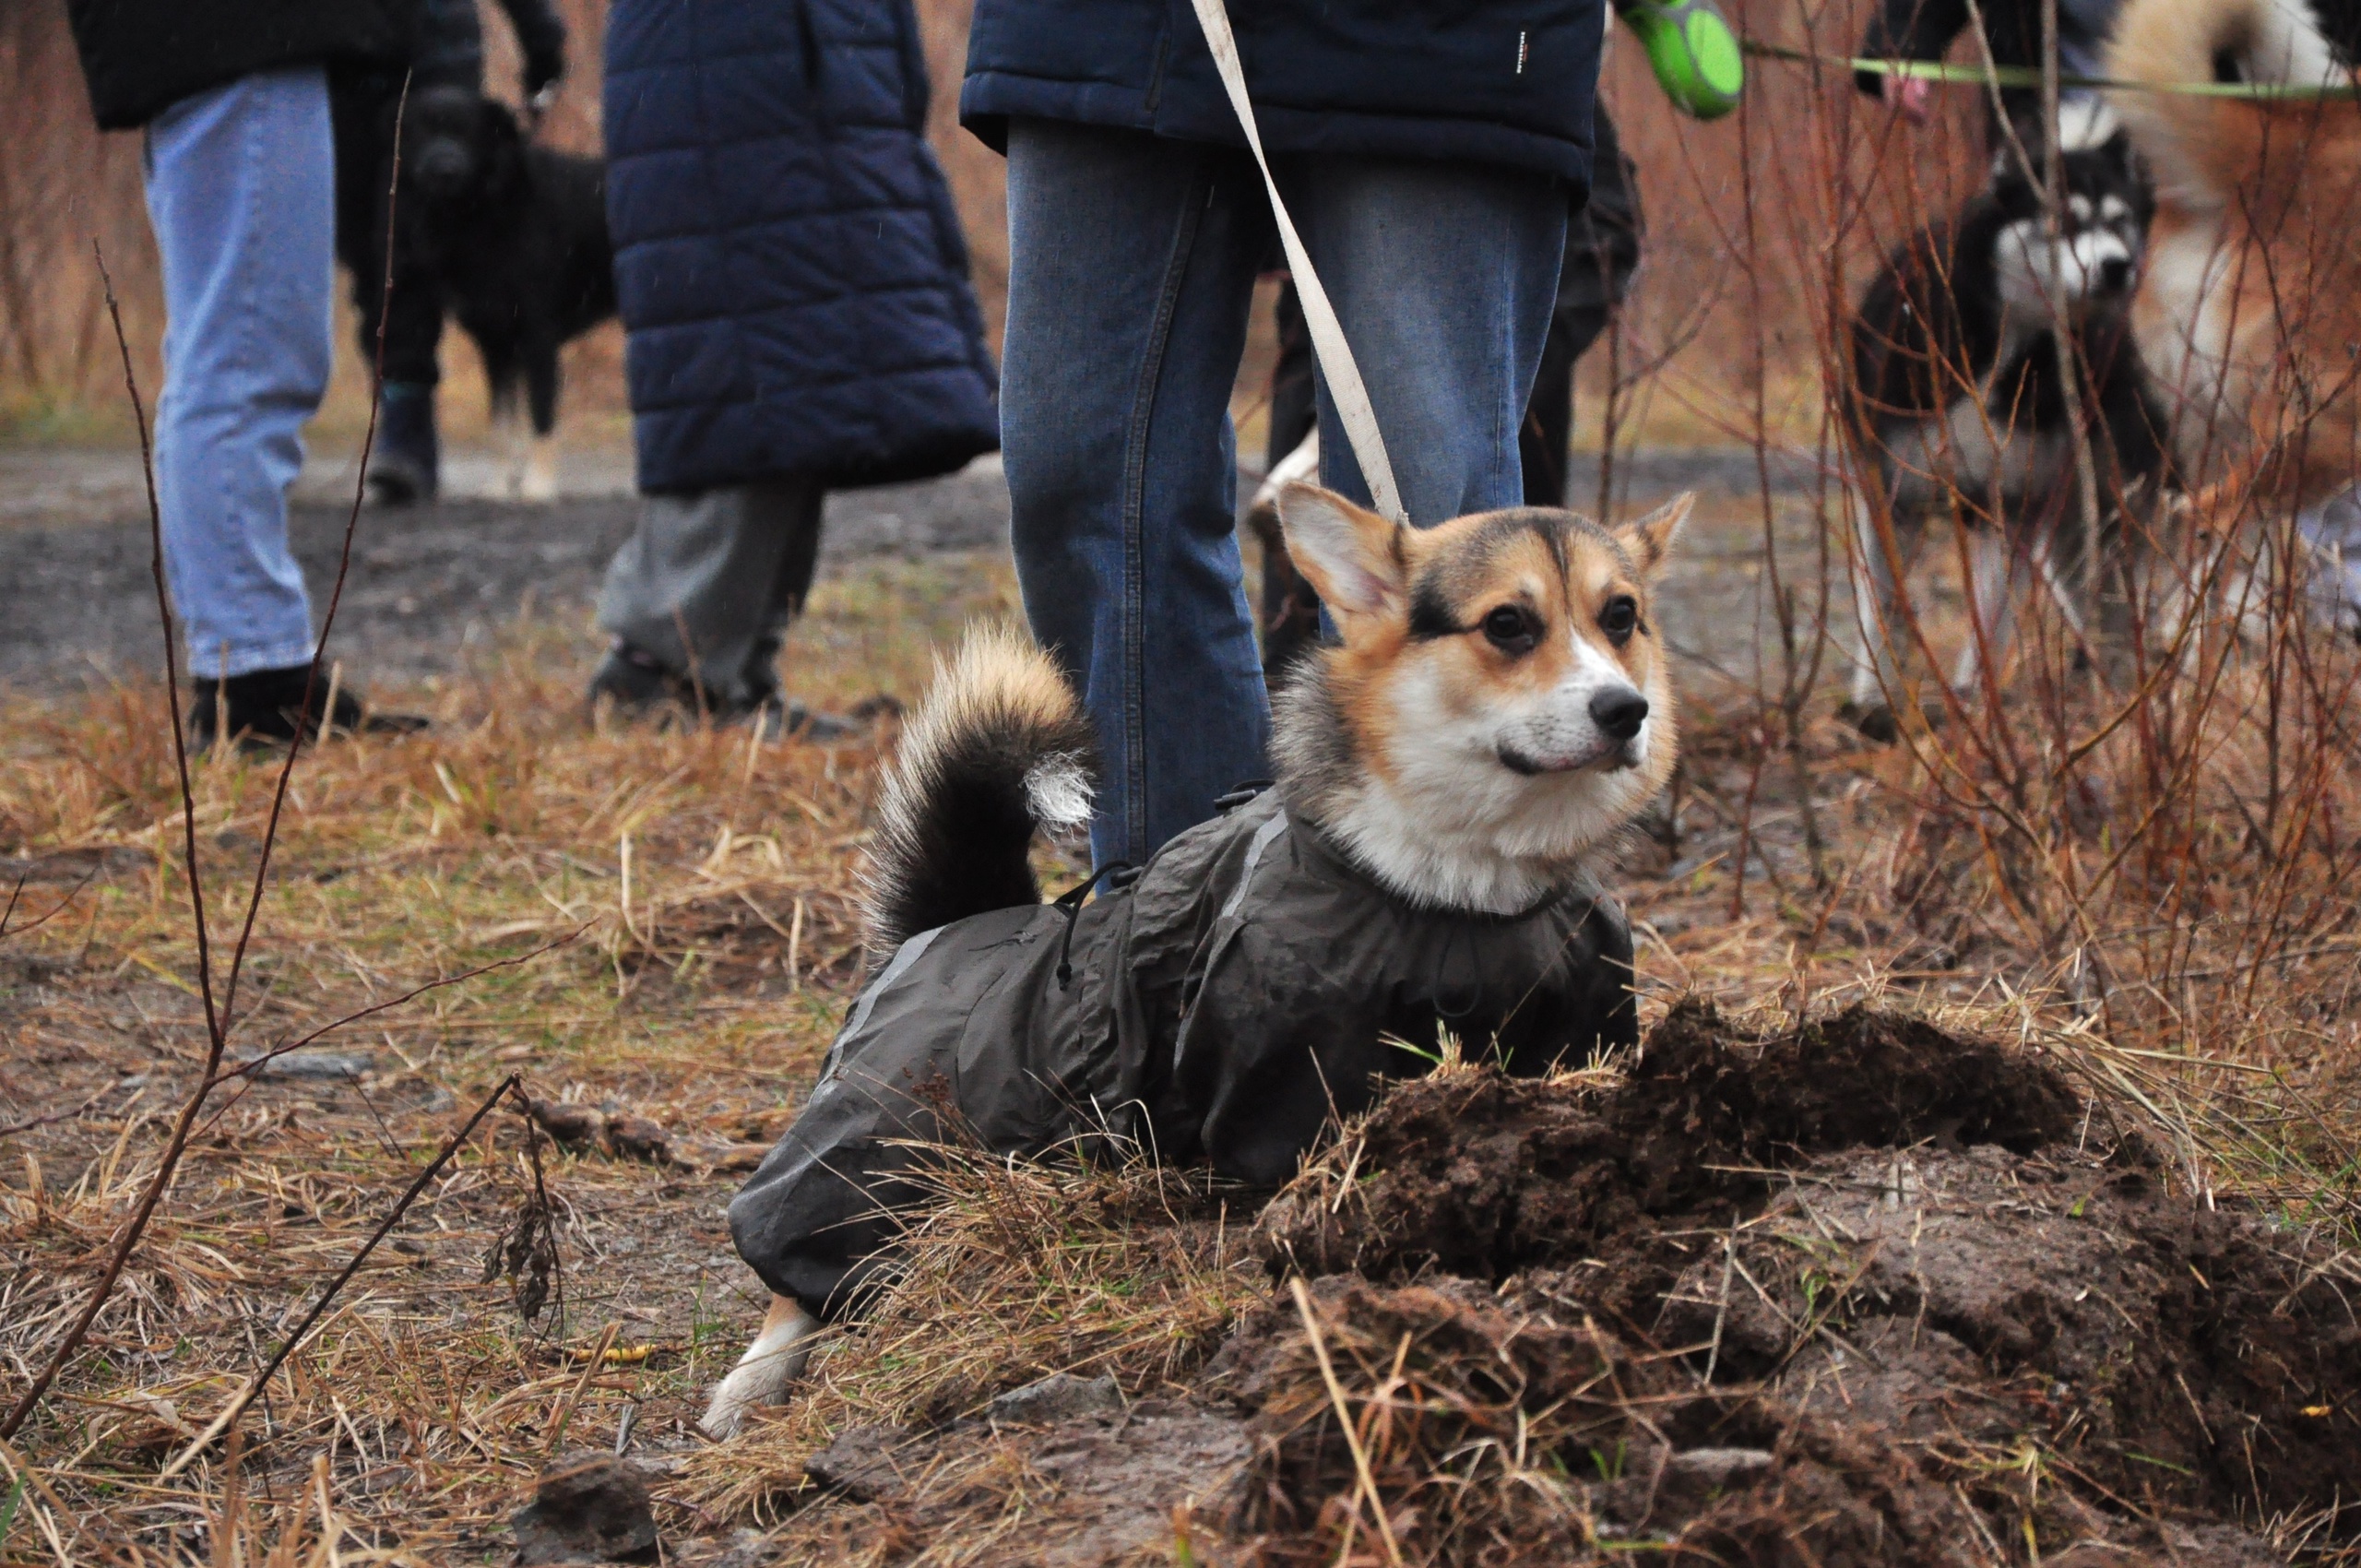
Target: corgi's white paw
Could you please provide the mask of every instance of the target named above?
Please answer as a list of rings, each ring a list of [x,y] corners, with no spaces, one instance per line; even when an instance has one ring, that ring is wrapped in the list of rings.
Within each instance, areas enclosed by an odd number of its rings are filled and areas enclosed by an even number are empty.
[[[706,1435],[719,1440],[737,1435],[753,1410],[784,1403],[788,1388],[801,1376],[812,1350],[808,1340],[825,1325],[797,1303],[777,1298],[761,1333],[735,1368],[716,1386],[708,1408],[698,1426]]]

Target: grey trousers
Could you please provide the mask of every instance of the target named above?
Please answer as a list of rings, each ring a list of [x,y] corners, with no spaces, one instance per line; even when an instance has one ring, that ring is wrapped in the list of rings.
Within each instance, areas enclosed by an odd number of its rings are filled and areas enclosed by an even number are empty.
[[[775,664],[787,625],[802,606],[815,574],[825,490],[816,480],[791,478],[684,494],[647,496],[637,529],[612,558],[602,586],[596,612],[600,628],[658,661],[672,674],[699,683],[717,707],[743,707],[761,702],[778,689]]]

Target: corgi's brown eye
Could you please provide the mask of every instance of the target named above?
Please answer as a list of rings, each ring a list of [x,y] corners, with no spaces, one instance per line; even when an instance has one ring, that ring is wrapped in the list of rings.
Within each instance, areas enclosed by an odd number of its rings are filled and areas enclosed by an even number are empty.
[[[1481,623],[1481,629],[1489,643],[1505,652],[1520,655],[1530,651],[1539,641],[1539,628],[1536,618],[1528,611],[1519,606],[1502,605],[1488,612]]]
[[[1638,624],[1638,609],[1635,599],[1628,595],[1619,595],[1608,600],[1599,612],[1598,624],[1611,641],[1619,646],[1629,638]]]

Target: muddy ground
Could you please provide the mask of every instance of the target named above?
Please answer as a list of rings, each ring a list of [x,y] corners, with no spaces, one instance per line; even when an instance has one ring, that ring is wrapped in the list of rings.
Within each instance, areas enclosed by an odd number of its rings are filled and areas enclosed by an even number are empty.
[[[2361,1538],[2361,1269],[2314,1235],[2174,1192],[2151,1141],[2076,1081],[2066,1063],[1861,1009],[1758,1039],[1688,1004],[1668,1015],[1620,1085],[1527,1083],[1465,1070],[1407,1086],[1261,1213],[1253,1238],[1273,1272],[1312,1281],[1300,1305],[1284,1289],[1241,1322],[1185,1393],[1045,1420],[976,1419],[930,1431],[860,1431],[813,1458],[791,1541],[892,1543],[881,1562],[942,1551],[1026,1492],[1025,1562],[1171,1561],[1180,1535],[1193,1562],[1673,1562],[1729,1564],[2269,1564]]]
[[[409,508],[365,507],[354,530],[354,556],[333,646],[351,669],[379,683],[408,683],[450,673],[513,621],[538,613],[585,617],[607,562],[632,529],[639,503],[623,495],[578,495],[545,507],[476,499]],[[16,585],[15,609],[0,624],[0,683],[34,689],[80,686],[159,667],[158,616],[145,503],[110,487],[85,503],[89,513],[0,527],[0,579]],[[995,468],[983,464],[939,481],[839,493],[829,500],[824,532],[824,563],[831,570],[879,554],[929,554],[1003,546],[1007,536],[1007,493]],[[325,610],[352,516],[350,503],[300,499],[291,513],[291,538],[320,615]]]
[[[384,685],[448,675],[519,616],[586,617],[606,563],[634,524],[638,502],[607,485],[588,485],[551,506],[529,506],[471,496],[410,508],[363,507],[354,535],[354,562],[333,646],[350,670]],[[74,689],[160,667],[149,532],[136,455],[0,450],[0,581],[12,584],[11,613],[0,619],[0,683],[33,690]],[[940,480],[831,494],[825,517],[823,574],[882,554],[921,555],[1007,548],[1009,495],[995,458]],[[1626,459],[1615,488],[1631,505],[1649,505],[1682,487],[1697,487],[1726,502],[1755,493],[1758,479],[1752,454],[1738,449],[1642,454]],[[334,580],[352,508],[330,482],[349,476],[324,473],[300,487],[290,522],[293,544],[320,613]],[[1593,505],[1600,479],[1596,459],[1577,457],[1570,485],[1578,505]],[[1807,473],[1800,458],[1773,458],[1773,488],[1783,496],[1799,494]],[[1724,617],[1699,615],[1703,648],[1731,642],[1714,632]],[[1751,553],[1759,540],[1738,539],[1735,554]]]
[[[2274,1467],[2314,1421],[2350,1440],[2350,1324],[2320,1302],[2351,1271],[2248,1218],[2190,1217],[2135,1142],[2050,1067],[1905,1032],[1869,1046],[1664,1032],[1627,1088],[1514,1087],[1458,1075],[1407,1092],[1252,1232],[1260,1256],[1300,1265],[1340,1391],[1330,1394],[1285,1287],[1207,1362],[1192,1341],[1181,1372],[919,1431],[854,1431],[782,1462],[763,1540],[690,1494],[713,1456],[689,1425],[763,1309],[722,1219],[747,1153],[784,1130],[857,972],[844,873],[859,842],[868,755],[755,750],[678,736],[581,740],[569,707],[592,640],[504,634],[522,605],[578,619],[630,502],[583,496],[547,512],[475,502],[365,517],[347,655],[368,669],[435,678],[478,627],[540,684],[516,735],[494,721],[510,687],[454,680],[432,743],[385,753],[391,805],[286,849],[267,945],[241,1004],[250,1041],[281,1040],[351,1002],[543,940],[654,882],[713,884],[609,955],[585,944],[338,1037],[338,1070],[258,1081],[206,1128],[164,1217],[42,1452],[84,1456],[121,1523],[208,1553],[182,1493],[138,1504],[119,1484],[161,1461],[114,1379],[205,1412],[354,1250],[411,1173],[499,1075],[653,1121],[670,1134],[662,1159],[593,1141],[547,1155],[561,1209],[567,1328],[519,1322],[513,1282],[482,1272],[528,1192],[524,1124],[505,1112],[375,1255],[339,1306],[375,1404],[267,1409],[248,1462],[281,1503],[324,1450],[353,1518],[441,1562],[506,1561],[508,1516],[555,1443],[629,1443],[651,1469],[672,1561],[1144,1562],[1271,1560],[1389,1560],[1329,1409],[1350,1408],[1405,1561],[1578,1561],[1586,1553],[1704,1550],[1744,1494],[1771,1520],[1721,1561],[1924,1562],[1935,1536],[2000,1543],[1969,1561],[2051,1561],[2086,1535],[2169,1562],[2177,1538],[2284,1542],[2338,1524],[2315,1468]],[[107,829],[32,853],[0,836],[0,872],[46,909],[94,874],[106,919],[0,951],[0,1197],[14,1270],[1,1284],[0,1354],[29,1357],[47,1337],[18,1312],[58,1310],[131,1197],[109,1151],[148,1148],[191,1082],[203,1032],[154,836]],[[1812,890],[1796,802],[1760,772],[1754,728],[1715,715],[1715,670],[1742,671],[1763,633],[1759,516],[1738,492],[1751,468],[1714,492],[1675,566],[1672,627],[1692,702],[1683,837],[1643,845],[1627,876],[1649,1003],[1689,985],[1756,999],[1773,987],[1750,941],[1794,958],[1796,932],[1968,995],[1986,981],[1959,936],[1914,916],[1862,924]],[[2204,1345],[2173,1351],[2204,1429],[2126,1457],[2117,1387],[2088,1369],[2141,1348],[2103,1299],[2138,1318],[2219,1261],[2172,1227],[2223,1241],[2336,1363],[2311,1404],[2212,1372]],[[999,600],[1003,545],[914,544],[917,503],[796,633],[839,694],[918,691],[925,646]],[[0,562],[43,564],[38,637],[0,623],[0,682],[48,693],[102,679],[112,637],[153,660],[153,605],[136,523],[76,520],[0,526]],[[2040,1263],[2097,1217],[2103,1296],[2044,1285],[2019,1314],[2082,1358],[2062,1371],[1927,1294]],[[1872,782],[1840,735],[1796,781],[1833,828]],[[256,849],[260,790],[203,828],[210,873],[237,882]],[[635,885],[597,798],[636,790],[670,803],[636,826]],[[87,722],[53,743],[90,751],[92,777],[155,762]],[[1183,1220],[1235,1254],[1253,1207],[1235,1196]],[[325,766],[303,784],[322,813],[385,780]],[[298,533],[316,571],[344,514],[303,512]],[[943,527],[1005,528],[1002,499],[945,505]],[[1832,1547],[1814,1510],[1868,1520],[1872,1548]],[[1822,1408],[1873,1396],[1902,1414],[1856,1429]],[[755,831],[785,842],[785,863],[742,880]],[[568,1400],[603,1324],[619,1360]],[[2261,1454],[2245,1488],[2197,1445]],[[1683,459],[1655,477],[1691,484],[1726,470]],[[1959,1234],[1945,1274],[1917,1250]],[[1002,1389],[961,1388],[961,1411]]]

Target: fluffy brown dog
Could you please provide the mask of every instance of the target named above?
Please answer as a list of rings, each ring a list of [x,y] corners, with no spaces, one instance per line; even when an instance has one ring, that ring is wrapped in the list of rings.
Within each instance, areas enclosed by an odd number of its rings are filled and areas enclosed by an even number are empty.
[[[2259,100],[2149,89],[2117,91],[2113,101],[2157,183],[2146,268],[2133,302],[2133,331],[2172,415],[2183,475],[2196,486],[2225,480],[2257,495],[2267,517],[2314,507],[2353,488],[2361,469],[2361,102],[2312,90],[2353,88],[2354,71],[2336,56],[2306,0],[2128,0],[2110,52],[2108,75],[2121,80],[2160,84],[2236,82],[2284,85],[2289,96]]]

